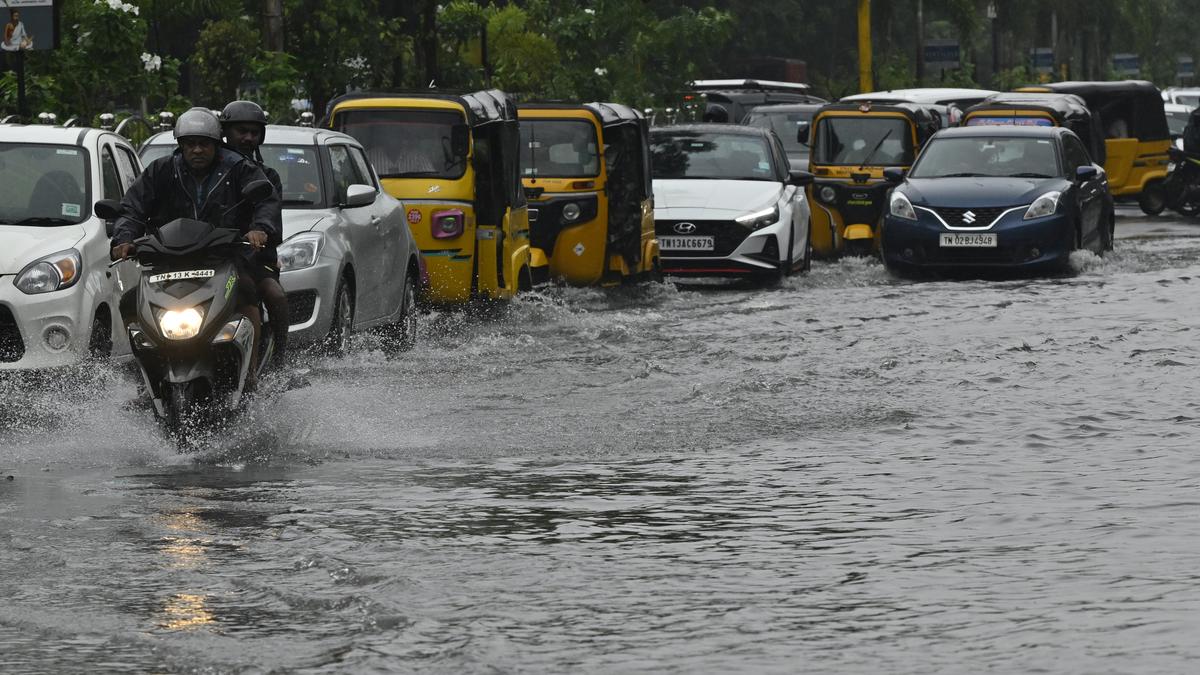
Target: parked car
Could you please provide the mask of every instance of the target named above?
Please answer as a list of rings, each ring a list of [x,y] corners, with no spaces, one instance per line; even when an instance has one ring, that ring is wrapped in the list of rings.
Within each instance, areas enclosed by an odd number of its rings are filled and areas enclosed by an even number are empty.
[[[283,186],[284,243],[279,247],[281,282],[289,300],[290,339],[297,345],[323,345],[336,354],[348,350],[352,332],[386,326],[399,347],[409,346],[415,338],[416,324],[415,301],[421,275],[418,250],[407,224],[403,204],[383,191],[360,143],[345,134],[317,128],[268,125],[261,152],[265,164],[279,172]],[[140,150],[145,161],[172,153],[176,144],[170,131],[153,136]]]
[[[1195,108],[1183,104],[1169,103],[1164,103],[1164,110],[1167,120],[1168,128],[1172,141],[1173,145],[1179,149],[1183,149],[1182,137],[1185,129],[1191,117],[1191,113]]]
[[[822,104],[828,101],[811,94],[811,88],[808,84],[755,79],[715,79],[693,81],[689,92],[683,94],[681,108],[694,109],[695,121],[738,124],[743,122],[747,113],[754,107],[777,103]]]
[[[1200,88],[1190,87],[1169,87],[1161,91],[1161,97],[1165,103],[1177,104],[1186,106],[1190,109],[1194,109],[1200,106]]]
[[[749,126],[770,129],[776,133],[783,145],[791,167],[796,169],[807,170],[809,158],[808,134],[813,117],[823,104],[786,104],[759,106],[752,109],[745,119],[743,123]]]
[[[109,269],[109,242],[105,222],[92,212],[92,203],[101,198],[120,199],[142,169],[132,146],[118,134],[104,130],[0,124],[0,275],[6,278],[0,285],[0,370],[27,370],[72,365],[88,357],[100,358],[128,354],[128,340],[120,326],[118,307],[121,288],[135,284],[135,274]]]
[[[771,130],[737,125],[706,124],[655,128],[650,132],[655,202],[655,223],[664,274],[699,276],[741,276],[777,278],[807,269],[810,257],[809,206],[802,187],[812,182],[811,173],[789,169],[787,157],[779,138]]]
[[[906,177],[901,169],[889,169],[884,175],[898,186],[893,190],[882,233],[883,259],[889,270],[903,274],[934,269],[989,268],[1060,270],[1067,268],[1070,253],[1079,248],[1101,253],[1113,247],[1113,199],[1106,187],[1107,178],[1103,168],[1092,161],[1080,139],[1067,128],[1030,126],[973,126],[940,131],[927,143]]]

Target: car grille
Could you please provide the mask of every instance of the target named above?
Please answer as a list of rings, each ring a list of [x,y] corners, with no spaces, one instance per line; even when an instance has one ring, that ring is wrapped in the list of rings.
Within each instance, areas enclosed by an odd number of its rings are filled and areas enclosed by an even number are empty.
[[[714,251],[685,251],[663,250],[662,255],[666,257],[676,256],[689,257],[727,257],[750,235],[751,230],[733,221],[680,220],[682,221],[655,221],[655,228],[657,236],[714,236]],[[682,222],[690,223],[695,226],[695,230],[687,233],[681,233],[675,230],[675,225]]]
[[[0,306],[0,362],[9,363],[17,362],[24,356],[25,346],[15,319],[9,308],[5,306]]]
[[[288,293],[287,296],[289,315],[289,325],[294,325],[303,324],[311,320],[313,314],[316,306],[317,294],[315,290],[306,290]]]
[[[1006,211],[1014,207],[963,208],[962,208],[938,207],[933,209],[942,219],[948,225],[952,227],[972,227],[985,228],[989,226]],[[969,212],[972,214],[969,218],[965,215]]]

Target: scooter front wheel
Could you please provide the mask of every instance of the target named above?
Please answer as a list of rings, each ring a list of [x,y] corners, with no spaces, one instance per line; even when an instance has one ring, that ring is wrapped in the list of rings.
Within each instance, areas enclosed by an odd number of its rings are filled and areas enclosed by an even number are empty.
[[[189,423],[188,423],[195,406],[195,395],[192,383],[171,383],[167,385],[166,415],[165,424],[167,432],[173,437],[177,445],[182,449],[189,447],[191,443]]]

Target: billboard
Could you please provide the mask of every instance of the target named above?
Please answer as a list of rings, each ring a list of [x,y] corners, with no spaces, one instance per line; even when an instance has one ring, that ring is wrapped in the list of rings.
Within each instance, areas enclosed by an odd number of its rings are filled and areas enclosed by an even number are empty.
[[[946,39],[930,39],[925,42],[923,49],[924,64],[927,70],[931,72],[959,69],[960,65],[960,48],[958,40]]]
[[[57,46],[58,35],[55,9],[53,0],[0,0],[0,20],[4,25],[3,33],[0,37],[0,52],[15,52],[25,50],[51,50]]]

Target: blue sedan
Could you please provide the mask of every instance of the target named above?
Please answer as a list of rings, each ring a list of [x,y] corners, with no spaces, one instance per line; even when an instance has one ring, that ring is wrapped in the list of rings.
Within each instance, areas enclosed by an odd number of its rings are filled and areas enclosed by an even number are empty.
[[[1008,269],[1018,271],[1059,271],[1067,269],[1071,251],[1084,248],[1100,254],[1113,248],[1114,209],[1105,171],[1091,160],[1081,140],[1067,128],[981,126],[945,129],[931,138],[906,176],[901,170],[890,170],[885,174],[896,186],[889,199],[889,210],[881,233],[884,264],[899,275],[935,270],[976,269]]]

